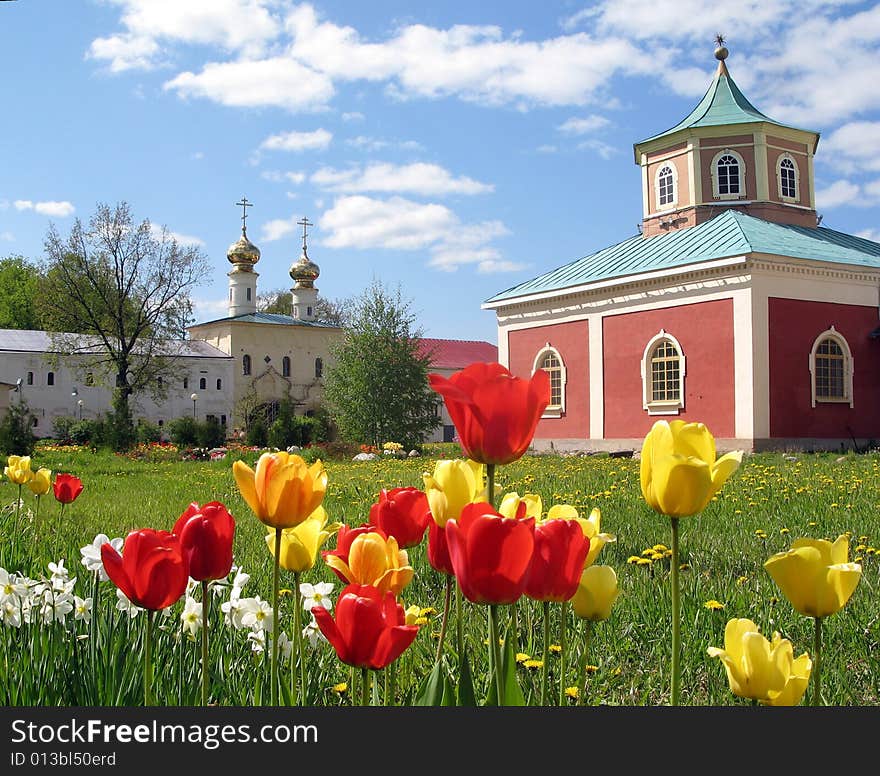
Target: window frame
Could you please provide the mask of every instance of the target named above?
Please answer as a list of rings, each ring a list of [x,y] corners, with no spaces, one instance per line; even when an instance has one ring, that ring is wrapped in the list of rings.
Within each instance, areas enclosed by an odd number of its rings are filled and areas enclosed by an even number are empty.
[[[746,198],[746,166],[742,155],[735,150],[727,148],[716,153],[711,162],[710,175],[712,182],[713,198],[723,200],[734,200]],[[719,162],[726,156],[730,156],[737,161],[738,169],[738,175],[739,193],[720,193],[719,166]]]
[[[778,193],[779,197],[783,202],[792,203],[798,203],[800,200],[800,182],[799,167],[796,161],[790,153],[785,152],[780,154],[777,160],[776,168]],[[788,196],[783,193],[782,170],[784,161],[790,161],[793,167],[794,177],[794,196]]]
[[[641,361],[641,370],[643,409],[650,415],[678,415],[685,407],[686,356],[679,340],[673,335],[661,328],[659,332],[650,339],[644,349]],[[662,342],[670,344],[677,350],[679,363],[678,378],[679,399],[653,400],[653,372],[652,367],[653,353]]]
[[[291,377],[292,364],[290,356],[284,356],[282,359],[282,377]]]
[[[669,210],[676,207],[678,202],[678,182],[677,167],[671,159],[663,162],[659,165],[654,177],[655,205],[657,211]],[[660,182],[661,174],[667,168],[671,170],[672,184],[672,194],[670,202],[662,203],[661,198]]]
[[[814,340],[809,357],[809,364],[811,391],[811,405],[814,409],[818,404],[848,404],[850,408],[854,408],[853,382],[854,362],[851,350],[845,337],[833,326],[819,334]],[[841,350],[843,355],[843,381],[844,397],[832,397],[818,396],[816,389],[816,362],[817,352],[821,344],[829,339],[835,342]]]
[[[567,370],[564,359],[558,349],[547,342],[538,352],[533,361],[532,370],[531,374],[534,375],[539,369],[543,369],[541,363],[548,354],[552,355],[559,361],[560,375],[560,404],[556,405],[548,404],[541,416],[543,418],[555,418],[563,416],[566,412],[567,376]]]
[[[250,376],[252,372],[252,362],[250,354],[246,353],[242,355],[242,376]]]

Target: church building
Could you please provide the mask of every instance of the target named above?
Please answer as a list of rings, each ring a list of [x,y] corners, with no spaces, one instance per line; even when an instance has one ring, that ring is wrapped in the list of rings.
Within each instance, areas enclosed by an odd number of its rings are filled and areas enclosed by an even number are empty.
[[[728,50],[718,38],[717,72],[700,104],[676,126],[634,144],[634,160],[641,172],[643,216],[639,234],[498,293],[482,303],[497,317],[499,360],[521,377],[543,368],[551,375],[552,397],[535,434],[535,448],[606,450],[637,449],[656,419],[705,422],[721,449],[859,449],[880,439],[880,244],[821,226],[816,212],[813,162],[820,133],[780,123],[757,110],[737,87],[726,66]]]

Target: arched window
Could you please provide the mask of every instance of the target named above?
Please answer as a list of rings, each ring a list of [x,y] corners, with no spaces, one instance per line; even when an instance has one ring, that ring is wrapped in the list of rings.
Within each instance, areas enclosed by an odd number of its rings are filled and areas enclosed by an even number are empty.
[[[533,363],[532,374],[540,368],[547,372],[550,378],[551,393],[549,402],[543,414],[545,416],[552,416],[557,417],[565,411],[565,402],[566,370],[560,352],[548,342],[538,353]]]
[[[648,342],[643,354],[642,363],[643,407],[650,414],[678,414],[684,407],[684,397],[685,359],[681,345],[675,337],[662,330]]]
[[[249,354],[244,354],[242,357],[242,375],[247,376],[251,374],[251,358]]]
[[[199,388],[202,390],[206,389],[206,378],[202,377],[199,382]]]
[[[54,386],[55,382],[55,377],[54,372],[51,371],[47,373],[47,385],[50,386]]]
[[[34,379],[34,374],[31,370],[27,372],[26,380],[26,384],[29,385],[33,385]]]
[[[222,390],[222,380],[221,378],[217,378],[216,383],[216,389],[218,390]]]
[[[323,359],[319,357],[315,359],[315,378],[321,378],[323,373]]]
[[[183,380],[183,389],[188,391],[189,383],[188,377],[184,377]]]
[[[745,165],[743,159],[736,151],[725,149],[714,157],[712,164],[711,174],[713,186],[713,194],[715,198],[724,199],[737,199],[745,195]]]
[[[657,205],[658,209],[663,209],[674,205],[676,201],[676,173],[674,165],[670,163],[666,163],[658,170],[656,179]]]
[[[291,373],[291,360],[289,356],[284,356],[282,360],[282,377],[289,377]]]
[[[780,155],[777,168],[777,180],[780,197],[784,200],[794,201],[798,200],[798,186],[799,170],[794,160],[788,153]]]
[[[853,358],[847,341],[833,326],[821,333],[814,342],[810,355],[811,389],[813,408],[818,403],[848,403],[850,407],[854,407],[853,394]]]
[[[252,295],[252,291],[250,287],[246,287],[246,299],[247,301],[251,301]]]

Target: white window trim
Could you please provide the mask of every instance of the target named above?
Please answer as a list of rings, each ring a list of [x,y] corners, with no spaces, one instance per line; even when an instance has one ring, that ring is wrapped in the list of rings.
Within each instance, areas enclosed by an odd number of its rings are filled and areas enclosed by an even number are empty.
[[[685,391],[686,359],[680,343],[675,337],[661,328],[657,335],[651,338],[644,349],[641,364],[641,374],[643,393],[643,409],[647,411],[649,415],[678,415],[685,407]],[[679,354],[679,400],[652,401],[652,388],[650,376],[650,362],[652,352],[661,341],[668,341],[674,346]]]
[[[809,358],[809,367],[811,378],[811,404],[814,409],[817,404],[848,404],[850,408],[854,408],[853,385],[854,363],[851,351],[847,341],[832,325],[829,329],[821,333],[814,341]],[[844,355],[844,398],[837,398],[817,397],[816,390],[815,362],[817,350],[821,342],[827,339],[833,339],[840,347]]]
[[[777,190],[781,201],[794,204],[800,202],[800,174],[799,167],[796,160],[788,153],[786,152],[779,155],[776,166],[777,184]],[[792,162],[794,167],[795,185],[795,196],[791,197],[783,195],[782,190],[782,162],[787,159]]]
[[[726,200],[746,199],[746,167],[742,156],[737,151],[727,148],[716,153],[711,162],[710,174],[712,182],[713,196],[715,199]],[[719,194],[719,183],[717,171],[718,161],[725,155],[730,155],[737,160],[739,168],[739,184],[740,192],[737,194]]]
[[[564,360],[558,350],[548,342],[539,351],[534,360],[531,374],[534,375],[537,370],[541,368],[539,365],[542,360],[548,353],[552,353],[558,360],[560,364],[561,396],[561,404],[557,406],[548,405],[541,417],[544,418],[558,418],[565,414],[566,404],[567,371]]]
[[[655,204],[657,212],[673,209],[677,206],[678,200],[678,180],[677,167],[673,161],[669,160],[661,163],[655,172],[654,179]],[[672,201],[665,204],[660,204],[660,173],[668,167],[672,170]]]

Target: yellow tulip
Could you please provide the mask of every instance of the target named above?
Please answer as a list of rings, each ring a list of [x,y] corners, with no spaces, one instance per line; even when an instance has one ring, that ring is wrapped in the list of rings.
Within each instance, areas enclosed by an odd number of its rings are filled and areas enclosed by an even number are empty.
[[[7,461],[7,463],[4,469],[4,475],[13,483],[19,485],[23,485],[29,482],[33,478],[34,474],[30,467],[31,460],[29,456],[9,455]]]
[[[764,563],[764,567],[795,609],[803,615],[819,618],[834,614],[845,605],[853,593],[861,577],[862,565],[848,561],[848,538],[841,534],[833,544],[829,541],[802,538],[792,542],[791,549],[772,556]]]
[[[326,555],[326,563],[350,584],[370,585],[379,589],[382,594],[390,590],[396,597],[411,582],[415,570],[410,566],[407,551],[399,549],[396,539],[390,536],[387,540],[380,534],[372,531],[357,536],[352,543],[348,555],[348,562],[336,555]]]
[[[577,591],[570,600],[573,611],[579,618],[592,621],[599,621],[609,619],[612,606],[620,593],[616,574],[611,566],[589,566],[583,570]]]
[[[328,538],[339,530],[341,523],[334,523],[327,526],[328,517],[324,508],[320,505],[307,519],[298,525],[282,530],[279,562],[281,567],[293,572],[303,573],[314,566],[320,549]],[[273,531],[265,536],[270,553],[274,556],[275,532]]]
[[[554,505],[548,510],[547,519],[572,519],[577,521],[581,528],[583,533],[590,541],[590,548],[584,564],[584,568],[591,566],[595,561],[599,553],[606,543],[612,543],[616,541],[615,535],[600,532],[601,513],[599,508],[593,508],[588,518],[581,518],[574,506],[566,505]]]
[[[33,474],[33,478],[26,483],[28,487],[34,495],[39,496],[46,495],[52,487],[51,470],[43,467]]]
[[[508,518],[516,518],[521,504],[525,505],[525,512],[519,518],[528,518],[532,517],[539,521],[541,517],[543,509],[541,496],[537,494],[527,493],[520,497],[517,492],[509,492],[503,497],[498,510],[499,513]]]
[[[768,705],[795,705],[800,702],[806,688],[812,663],[806,652],[795,661],[791,642],[774,633],[772,643],[763,636],[753,621],[745,618],[728,620],[725,630],[725,641],[724,648],[709,647],[707,651],[710,656],[719,657],[724,665],[731,691],[739,697],[761,701]]]
[[[254,470],[241,461],[236,461],[233,465],[234,478],[242,496],[260,521],[273,528],[290,528],[303,522],[320,506],[325,495],[328,477],[320,459],[310,466],[299,456],[281,451],[261,454]]]
[[[462,508],[467,504],[478,501],[485,501],[485,488],[483,480],[483,465],[470,460],[458,459],[456,460],[438,460],[435,464],[433,474],[423,474],[426,494],[433,519],[439,527],[444,527],[449,519],[459,519]]]
[[[675,518],[693,515],[703,510],[729,477],[740,465],[743,453],[739,451],[729,453],[716,460],[715,439],[704,424],[676,420],[656,422],[645,438],[641,452],[640,469],[641,490],[646,502],[657,512]]]

